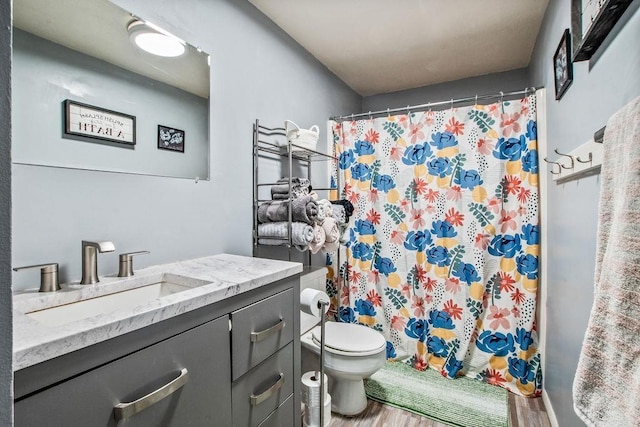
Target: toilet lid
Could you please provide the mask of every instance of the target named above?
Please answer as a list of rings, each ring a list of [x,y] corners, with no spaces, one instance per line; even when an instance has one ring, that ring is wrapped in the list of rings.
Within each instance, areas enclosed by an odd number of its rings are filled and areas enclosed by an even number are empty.
[[[346,352],[356,352],[360,353],[365,352],[374,351],[386,346],[386,340],[382,334],[377,331],[362,325],[348,323],[332,322],[325,323],[325,346],[329,348]],[[321,339],[320,334],[320,327],[315,327],[312,332],[313,339],[316,343],[320,344]]]

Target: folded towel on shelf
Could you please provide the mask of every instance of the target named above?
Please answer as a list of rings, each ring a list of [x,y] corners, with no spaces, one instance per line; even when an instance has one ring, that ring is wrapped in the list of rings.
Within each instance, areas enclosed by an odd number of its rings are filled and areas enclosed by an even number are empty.
[[[273,222],[258,225],[258,243],[265,245],[281,245],[287,242],[284,240],[288,237],[288,222]],[[313,227],[308,224],[294,221],[291,225],[291,237],[293,246],[302,251],[306,250],[308,246],[312,241],[314,237],[314,232]]]
[[[336,221],[339,225],[347,224],[348,221],[347,221],[345,209],[343,205],[332,204],[332,216]]]
[[[279,179],[276,185],[271,186],[271,191],[272,199],[279,200],[288,199],[290,195],[293,198],[299,198],[308,195],[311,190],[310,182],[307,178],[293,177],[291,184],[291,195],[289,191],[289,182],[288,178]]]
[[[640,262],[640,240],[638,236],[640,228],[639,202],[640,198],[640,96],[612,116],[607,123],[604,138],[594,281],[594,299],[573,384],[573,398],[576,414],[589,426],[637,426],[640,419],[640,400],[637,395],[640,390],[640,308],[639,300],[640,280],[638,269]]]
[[[317,218],[318,212],[318,206],[311,196],[305,196],[300,198],[294,199],[290,202],[285,200],[281,200],[267,201],[261,204],[258,208],[257,216],[259,223],[280,222],[284,222],[288,221],[289,206],[291,206],[292,212],[292,221],[297,222],[302,222],[313,225]]]
[[[343,206],[345,210],[346,220],[346,222],[348,222],[354,211],[354,207],[350,201],[344,199],[340,199],[340,200],[331,201],[332,204],[339,205]]]
[[[309,245],[309,248],[312,253],[315,254],[319,251],[325,243],[326,234],[324,228],[316,223],[313,228],[314,236],[312,241]]]
[[[322,226],[325,232],[325,242],[322,249],[325,252],[331,252],[337,250],[339,246],[340,232],[337,224],[334,218],[328,216],[323,223]]]

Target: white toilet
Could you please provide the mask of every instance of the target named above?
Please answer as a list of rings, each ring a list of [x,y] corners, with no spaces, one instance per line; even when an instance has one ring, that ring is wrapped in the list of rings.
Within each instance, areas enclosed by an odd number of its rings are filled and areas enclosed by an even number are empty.
[[[336,322],[326,322],[325,327],[325,371],[329,378],[329,393],[331,397],[331,411],[344,415],[353,416],[365,410],[367,404],[363,379],[369,377],[383,366],[386,361],[386,340],[382,334],[377,331],[362,325]],[[302,372],[319,369],[320,342],[320,319],[301,312],[301,326]],[[310,278],[301,277],[301,288],[314,286],[309,284],[313,277],[313,272]],[[324,276],[321,283],[324,290]]]

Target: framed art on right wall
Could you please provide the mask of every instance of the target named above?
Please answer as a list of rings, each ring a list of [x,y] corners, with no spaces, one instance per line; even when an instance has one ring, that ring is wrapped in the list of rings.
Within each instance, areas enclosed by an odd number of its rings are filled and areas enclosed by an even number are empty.
[[[553,57],[554,76],[555,86],[555,99],[559,100],[567,89],[573,80],[573,66],[571,58],[571,50],[570,33],[569,29],[565,29],[562,37]]]

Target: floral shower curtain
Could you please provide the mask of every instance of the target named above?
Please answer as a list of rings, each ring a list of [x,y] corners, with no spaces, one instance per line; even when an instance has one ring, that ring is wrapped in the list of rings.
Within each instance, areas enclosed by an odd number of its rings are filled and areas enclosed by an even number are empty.
[[[539,253],[538,196],[538,171],[535,94],[522,100],[337,123],[333,127],[342,196],[353,203],[355,212],[349,227],[341,265],[329,273],[336,276],[328,288],[341,321],[363,324],[381,331],[387,339],[387,358],[405,361],[421,371],[430,366],[449,378],[464,375],[506,388],[527,397],[541,393],[541,371],[535,324]]]

